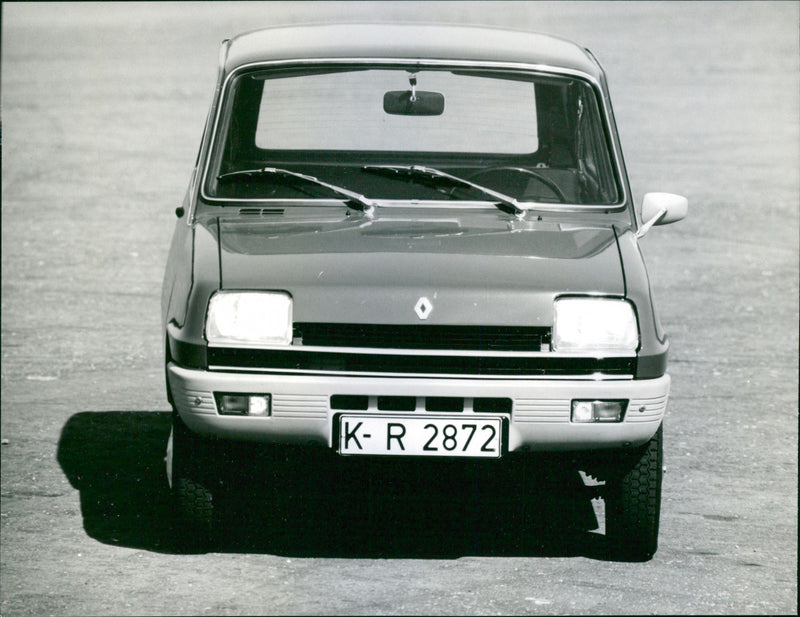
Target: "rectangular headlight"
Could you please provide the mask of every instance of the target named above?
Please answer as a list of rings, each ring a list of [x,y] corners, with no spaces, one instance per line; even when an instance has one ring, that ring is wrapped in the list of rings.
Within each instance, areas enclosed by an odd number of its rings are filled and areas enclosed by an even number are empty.
[[[234,292],[222,291],[214,294],[209,301],[206,323],[206,338],[210,344],[247,345],[287,345],[291,343],[293,334],[292,311],[292,299],[288,294],[280,292]]]
[[[608,298],[580,297],[566,297],[556,299],[553,338],[553,350],[564,352],[590,352],[607,353],[636,351],[639,345],[638,322],[632,306],[627,300]]]

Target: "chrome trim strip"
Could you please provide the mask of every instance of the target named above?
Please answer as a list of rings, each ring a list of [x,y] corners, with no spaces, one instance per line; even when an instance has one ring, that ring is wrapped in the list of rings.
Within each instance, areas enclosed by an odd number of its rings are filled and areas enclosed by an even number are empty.
[[[191,174],[189,187],[188,200],[188,211],[186,214],[186,225],[190,227],[194,224],[194,216],[196,209],[198,196],[197,195],[197,190],[198,184],[197,180],[199,171],[198,166],[195,166]]]
[[[319,376],[373,377],[378,378],[398,378],[453,379],[483,381],[489,380],[496,381],[504,380],[515,381],[548,381],[630,381],[634,379],[634,375],[608,375],[600,373],[596,373],[589,375],[566,375],[562,376],[546,375],[490,375],[433,373],[401,373],[379,372],[337,371],[319,370],[250,368],[210,365],[207,370],[222,373],[281,374]]]
[[[421,60],[417,58],[321,58],[254,62],[237,67],[226,76],[219,96],[216,100],[216,111],[208,148],[204,154],[205,161],[200,188],[200,197],[210,203],[275,203],[287,200],[240,199],[215,198],[209,197],[204,193],[212,154],[215,148],[221,111],[226,101],[230,81],[240,73],[256,67],[270,68],[324,64],[414,65],[421,67],[470,67],[478,69],[509,69],[549,75],[570,76],[582,79],[590,83],[596,90],[608,132],[615,126],[610,115],[610,108],[600,82],[591,75],[577,70],[537,64],[489,61]],[[621,211],[625,209],[628,200],[627,187],[621,165],[622,157],[616,142],[612,137],[610,144],[621,195],[621,201],[614,205],[604,205],[556,204],[541,206],[532,202],[520,202],[535,204],[530,210],[565,212],[606,211]]]
[[[240,344],[236,345],[232,344],[216,345],[209,344],[208,349],[245,349],[265,351],[279,351],[319,353],[377,355],[421,356],[470,357],[506,357],[556,359],[587,359],[598,360],[636,357],[635,351],[629,351],[603,355],[593,355],[589,352],[519,351],[432,349],[412,349],[345,347],[313,346],[288,345],[284,346],[275,345],[264,346]]]

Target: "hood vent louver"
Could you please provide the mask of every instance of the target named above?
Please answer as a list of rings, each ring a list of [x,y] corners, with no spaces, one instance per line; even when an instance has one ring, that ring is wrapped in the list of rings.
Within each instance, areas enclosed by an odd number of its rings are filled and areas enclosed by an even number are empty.
[[[284,209],[280,208],[259,208],[252,207],[248,208],[243,208],[239,209],[239,215],[244,216],[278,216],[284,214]]]

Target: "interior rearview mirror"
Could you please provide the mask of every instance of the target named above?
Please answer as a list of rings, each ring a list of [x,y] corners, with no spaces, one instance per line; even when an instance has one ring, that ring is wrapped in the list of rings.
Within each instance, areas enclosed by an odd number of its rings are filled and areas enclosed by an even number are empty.
[[[383,104],[383,108],[386,113],[394,115],[423,116],[434,116],[441,115],[444,110],[444,95],[438,92],[422,91],[389,91],[384,94]]]

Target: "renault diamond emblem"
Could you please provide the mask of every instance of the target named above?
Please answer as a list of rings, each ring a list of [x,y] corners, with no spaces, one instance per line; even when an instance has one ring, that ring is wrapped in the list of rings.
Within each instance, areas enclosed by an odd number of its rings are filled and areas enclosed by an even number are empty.
[[[422,320],[427,319],[433,310],[433,305],[427,297],[421,297],[417,302],[414,309],[418,317]]]

